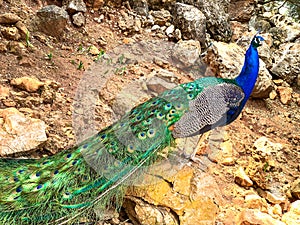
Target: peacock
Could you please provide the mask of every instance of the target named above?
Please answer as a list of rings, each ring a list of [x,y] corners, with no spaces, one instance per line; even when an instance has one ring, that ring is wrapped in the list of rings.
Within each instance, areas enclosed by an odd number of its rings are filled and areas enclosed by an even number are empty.
[[[136,172],[144,167],[152,165],[161,155],[161,151],[168,146],[176,145],[175,140],[202,134],[216,127],[224,126],[234,121],[241,112],[253,89],[259,72],[259,57],[257,49],[262,44],[263,38],[256,34],[246,52],[244,64],[240,74],[234,79],[227,79],[211,77],[204,77],[191,82],[182,84],[164,92],[135,107],[116,122],[74,147],[51,156],[39,159],[18,159],[4,158],[0,159],[0,224],[12,225],[29,224],[73,224],[85,218],[84,222],[94,216],[94,209],[104,209],[111,206],[113,201],[116,208],[121,206],[126,181],[138,176]]]

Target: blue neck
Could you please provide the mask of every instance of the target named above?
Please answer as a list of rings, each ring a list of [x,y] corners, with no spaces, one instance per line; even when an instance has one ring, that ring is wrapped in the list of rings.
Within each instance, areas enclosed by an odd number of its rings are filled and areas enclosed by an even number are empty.
[[[244,64],[241,73],[235,79],[236,83],[242,88],[245,94],[245,99],[244,99],[242,104],[244,105],[250,96],[254,87],[256,80],[258,76],[259,66],[259,58],[257,48],[251,44],[247,51],[246,51]]]

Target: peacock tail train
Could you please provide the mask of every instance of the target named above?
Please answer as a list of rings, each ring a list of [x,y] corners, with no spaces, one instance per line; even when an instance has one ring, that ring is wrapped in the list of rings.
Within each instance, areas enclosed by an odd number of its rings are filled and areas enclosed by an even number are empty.
[[[140,168],[151,164],[160,157],[159,153],[166,147],[175,145],[175,139],[203,133],[216,127],[228,124],[235,120],[243,108],[253,89],[258,73],[259,65],[257,49],[263,38],[255,35],[246,53],[244,66],[239,76],[235,79],[226,79],[210,77],[202,78],[167,91],[135,107],[118,121],[77,146],[52,156],[40,159],[0,159],[0,224],[16,225],[23,224],[65,224],[76,221],[80,218],[88,218],[93,216],[93,209],[104,209],[111,205],[112,198],[117,208],[121,206],[124,193],[124,182],[129,179]]]

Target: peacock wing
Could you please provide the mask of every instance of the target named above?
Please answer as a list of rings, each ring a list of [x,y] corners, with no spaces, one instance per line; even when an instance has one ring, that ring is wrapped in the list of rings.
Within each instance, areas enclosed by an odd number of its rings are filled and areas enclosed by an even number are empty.
[[[189,110],[183,115],[179,121],[174,124],[174,129],[172,133],[174,138],[180,138],[192,136],[203,133],[214,128],[215,127],[224,125],[230,123],[233,118],[239,111],[239,107],[241,103],[245,96],[243,90],[238,86],[232,83],[222,83],[216,85],[205,88],[194,100],[190,101],[189,106]]]

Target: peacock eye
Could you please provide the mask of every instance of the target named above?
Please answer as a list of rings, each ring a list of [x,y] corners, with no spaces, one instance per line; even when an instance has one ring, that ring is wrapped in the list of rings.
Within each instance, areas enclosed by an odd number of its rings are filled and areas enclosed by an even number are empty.
[[[167,120],[171,120],[173,117],[173,115],[169,114],[167,114],[166,118]]]
[[[164,114],[160,112],[156,114],[156,117],[159,119],[163,119],[164,115]]]
[[[152,105],[156,105],[158,103],[157,99],[156,101],[152,102]]]
[[[172,104],[171,103],[167,103],[164,108],[166,109],[164,110],[170,110],[172,106]]]
[[[115,160],[114,165],[116,168],[121,167],[123,163],[120,161],[116,161]]]
[[[187,99],[192,100],[194,96],[193,94],[188,94],[187,97]]]
[[[172,108],[169,112],[171,116],[172,115],[176,113],[177,112],[173,109]]]
[[[128,144],[127,150],[129,153],[133,153],[135,151],[134,146],[130,144],[129,146]]]
[[[102,134],[104,135],[101,135],[101,138],[102,140],[106,138],[106,134]]]
[[[146,138],[146,133],[144,132],[142,132],[138,134],[138,138],[142,140]]]
[[[175,109],[177,110],[181,110],[182,108],[182,104],[179,103],[175,105]]]
[[[155,136],[155,130],[153,129],[149,129],[147,133],[147,136],[151,138]]]

